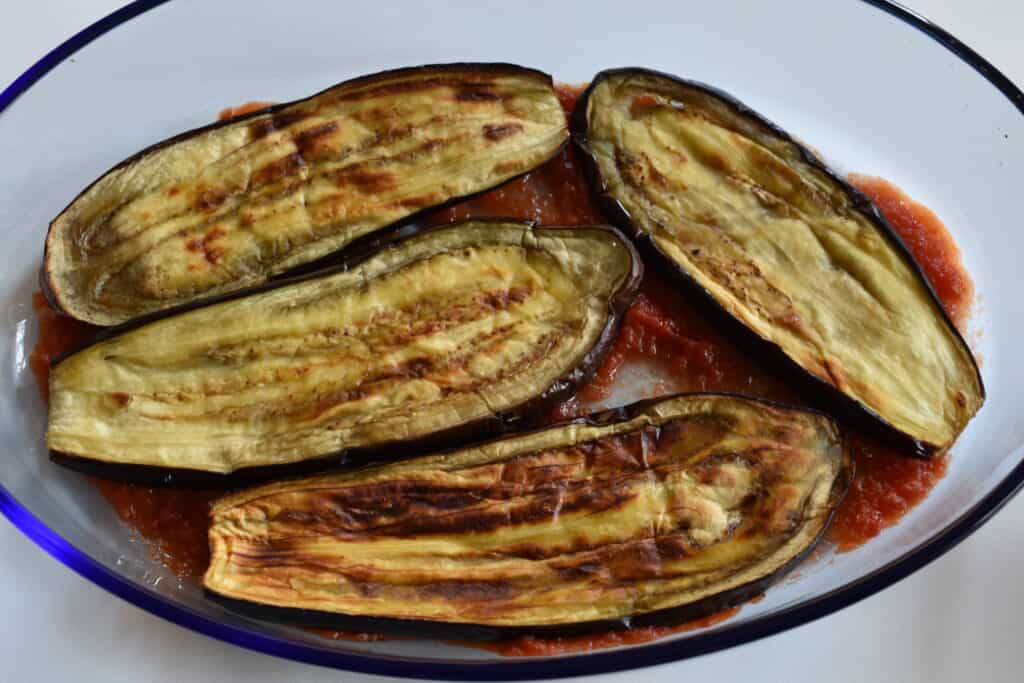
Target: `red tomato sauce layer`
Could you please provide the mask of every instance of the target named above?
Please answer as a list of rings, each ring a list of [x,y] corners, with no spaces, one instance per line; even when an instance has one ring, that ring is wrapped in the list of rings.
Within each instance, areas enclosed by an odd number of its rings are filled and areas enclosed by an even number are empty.
[[[679,391],[713,390],[738,392],[794,403],[808,404],[799,392],[732,343],[668,278],[649,267],[638,298],[626,315],[616,342],[591,382],[551,412],[554,420],[578,415],[582,404],[606,398],[620,370],[629,362],[657,365],[665,378],[644,390],[652,396]],[[857,471],[850,490],[828,533],[840,551],[858,547],[892,525],[929,494],[947,471],[947,459],[917,459],[878,439],[850,430]],[[212,500],[223,493],[175,490],[96,480],[96,485],[121,518],[151,543],[153,555],[183,579],[199,580],[208,563],[207,516]],[[589,191],[577,150],[569,145],[550,161],[522,177],[465,202],[433,213],[427,223],[445,223],[472,217],[503,216],[557,225],[607,223]],[[959,251],[939,217],[883,179],[851,175],[851,182],[873,199],[921,265],[951,317],[961,328],[969,317],[974,287],[961,262]],[[519,637],[483,646],[508,656],[546,655],[644,642],[676,632],[710,626],[734,615],[737,607],[694,622],[570,637]],[[32,301],[39,321],[39,339],[29,359],[43,398],[47,398],[49,361],[88,338],[96,329],[57,314],[38,292]],[[318,633],[334,639],[375,640],[380,636],[319,629]],[[560,85],[558,96],[568,112],[583,88]],[[220,118],[240,115],[268,104],[261,102],[225,109]]]
[[[496,652],[504,656],[547,656],[567,653],[593,650],[649,642],[673,634],[710,627],[729,619],[740,611],[740,607],[732,607],[698,619],[674,625],[638,627],[576,636],[535,636],[527,635],[491,642],[479,643],[475,642],[464,644]]]

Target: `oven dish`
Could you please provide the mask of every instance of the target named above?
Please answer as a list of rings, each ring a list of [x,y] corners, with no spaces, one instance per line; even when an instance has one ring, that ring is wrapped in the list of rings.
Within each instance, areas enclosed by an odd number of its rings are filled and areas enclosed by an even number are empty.
[[[608,81],[600,68],[639,61],[723,88],[821,150],[810,152],[793,143],[802,164],[828,159],[833,180],[870,223],[886,220],[921,267],[918,271],[885,231],[894,262],[903,261],[920,312],[942,344],[951,407],[923,371],[893,372],[890,378],[927,397],[925,409],[945,414],[929,426],[905,420],[908,400],[892,409],[859,388],[878,374],[857,375],[857,356],[816,366],[752,320],[748,309],[726,306],[720,291],[748,289],[757,305],[767,304],[749,278],[768,273],[765,260],[718,292],[707,260],[656,260],[649,244],[636,240],[647,271],[638,287],[625,275],[620,290],[633,288],[631,305],[615,311],[611,342],[579,378],[576,400],[561,400],[504,429],[500,443],[523,438],[527,428],[583,419],[603,409],[683,392],[724,391],[791,405],[798,415],[824,411],[839,423],[853,472],[820,551],[757,600],[688,622],[618,623],[607,637],[523,634],[479,647],[417,639],[384,640],[310,631],[238,615],[204,595],[196,578],[205,568],[206,513],[227,514],[224,484],[187,489],[89,479],[50,462],[42,442],[47,414],[30,368],[45,376],[49,357],[97,339],[98,329],[60,317],[35,293],[38,259],[15,263],[1,282],[10,307],[10,394],[0,415],[11,446],[0,480],[4,513],[64,561],[112,591],[187,626],[237,643],[317,663],[382,673],[422,676],[513,678],[591,673],[667,661],[735,644],[818,617],[888,585],[954,545],[1008,499],[1024,480],[1014,428],[1011,396],[1024,370],[1001,346],[1014,337],[1019,303],[1003,294],[1020,280],[1011,258],[1016,238],[1003,232],[1024,129],[1013,86],[988,69],[989,81],[970,64],[985,64],[968,50],[951,71],[942,32],[894,7],[851,2],[837,6],[807,35],[829,47],[831,79],[796,46],[763,43],[761,9],[740,15],[725,6],[698,10],[704,23],[727,22],[747,69],[700,57],[716,50],[706,39],[670,40],[666,27],[653,26],[646,41],[654,50],[641,61],[630,41],[603,52],[601,61],[564,61],[537,45],[557,45],[553,27],[533,26],[534,39],[501,55],[575,83]],[[0,132],[11,161],[1,172],[5,214],[17,216],[10,249],[39,255],[45,226],[68,200],[120,159],[178,131],[208,123],[212,110],[253,97],[293,101],[345,76],[380,71],[352,46],[312,41],[318,64],[347,66],[305,73],[287,65],[288,83],[244,69],[245,52],[230,36],[201,41],[205,24],[172,2],[100,36],[94,45],[46,74],[39,68],[3,94]],[[421,207],[410,202],[367,232],[393,225],[395,242],[431,235],[426,226],[484,219],[569,226],[613,224],[630,240],[657,223],[622,194],[623,216],[595,189],[588,130],[578,127],[567,147],[565,122],[583,88],[556,85],[533,70],[504,66],[503,73],[537,85],[549,135],[528,159],[474,185],[444,189]],[[109,333],[109,341],[188,314],[181,305],[226,306],[260,295],[253,287],[296,287],[337,258],[330,247],[295,268],[271,266],[251,282],[203,293],[189,284],[161,305],[93,322],[128,324]],[[299,139],[314,121],[274,120],[274,111],[258,107],[244,119],[220,123],[216,131],[270,119],[267,137],[245,128],[255,140]],[[235,252],[218,250],[230,232],[203,231],[178,244],[183,256],[214,270]],[[486,113],[470,157],[519,136],[497,134],[494,103],[519,97],[462,97]],[[167,79],[125,90],[82,79],[84,73],[110,73],[114,63]],[[185,40],[204,67],[198,80],[191,64],[163,64],[161,54],[138,49],[161,40]],[[285,40],[271,9],[265,17],[239,12],[247,37],[273,45]],[[237,218],[252,208],[241,195],[213,193],[194,208]],[[45,168],[31,144],[44,129],[69,161],[59,174]],[[412,41],[392,65],[450,61],[451,56]],[[669,175],[663,166],[638,164],[620,152],[618,168],[645,176],[654,169],[673,182],[699,186],[698,177]],[[648,102],[641,93],[631,118],[669,116],[682,99]],[[873,85],[888,111],[848,98],[850,80]],[[781,10],[788,25],[810,27],[820,12],[799,3]],[[553,7],[557,27],[598,22],[601,18]],[[435,456],[417,447],[380,471]],[[809,308],[793,316],[770,314],[768,319],[811,325]],[[942,107],[952,91],[972,102],[969,111]],[[299,169],[273,180],[281,190],[303,178]],[[118,14],[103,30],[147,8],[141,2]],[[59,58],[98,36],[95,30],[63,47]],[[486,18],[469,8],[457,18],[467,28]],[[880,220],[845,182],[871,197],[882,213]],[[905,193],[879,180],[848,175],[853,170],[896,180]],[[578,56],[597,47],[581,25]],[[766,214],[785,212],[766,195],[757,198]],[[496,38],[526,30],[512,18]],[[972,282],[985,301],[971,316]],[[744,185],[731,156],[727,182]],[[865,55],[856,38],[867,33],[875,47]],[[71,106],[77,114],[73,125],[57,120]],[[904,56],[927,66],[908,74]],[[836,194],[824,203],[836,211],[845,201]],[[372,199],[376,190],[365,183],[354,190]],[[819,301],[835,300],[835,291],[813,292]],[[700,298],[687,277],[715,296]],[[481,432],[454,449],[472,449]],[[611,648],[580,650],[583,640]],[[887,290],[875,290],[875,302],[887,302]],[[782,348],[783,355],[759,342],[765,338]],[[321,143],[311,139],[307,151],[316,156]],[[858,281],[871,291],[869,270]],[[779,287],[792,301],[801,292]],[[314,136],[330,149],[331,135]],[[931,143],[943,130],[941,151]],[[786,356],[803,369],[777,361]]]

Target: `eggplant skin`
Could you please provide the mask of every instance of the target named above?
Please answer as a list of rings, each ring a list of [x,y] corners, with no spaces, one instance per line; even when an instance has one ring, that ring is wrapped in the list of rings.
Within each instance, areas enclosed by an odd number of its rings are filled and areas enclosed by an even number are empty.
[[[366,245],[366,251],[331,271],[269,286],[265,290],[111,332],[56,363],[51,369],[48,444],[55,462],[102,476],[149,483],[210,484],[310,471],[336,463],[445,447],[536,424],[547,407],[590,377],[614,339],[620,319],[634,299],[643,267],[630,241],[613,227],[543,227],[497,219],[468,221]]]
[[[734,394],[685,394],[644,402],[449,453],[357,470],[277,483],[232,494],[213,504],[210,531],[211,563],[203,582],[209,595],[251,615],[315,625],[412,632],[482,638],[548,630],[559,632],[695,617],[751,597],[803,558],[819,539],[848,487],[852,466],[838,426],[826,415]]]
[[[548,74],[508,64],[446,64],[396,70],[343,82],[311,97],[184,133],[140,152],[111,169],[80,194],[49,226],[40,282],[52,306],[71,317],[100,326],[115,325],[152,312],[256,286],[320,262],[358,238],[437,207],[485,191],[529,171],[555,155],[568,139],[567,121]]]
[[[872,203],[788,134],[730,96],[707,85],[636,67],[600,72],[578,101],[570,123],[574,141],[584,154],[594,190],[607,215],[634,238],[643,254],[667,269],[746,330],[750,337],[854,415],[865,416],[923,456],[945,452],[984,403],[985,393],[978,365],[911,253]]]

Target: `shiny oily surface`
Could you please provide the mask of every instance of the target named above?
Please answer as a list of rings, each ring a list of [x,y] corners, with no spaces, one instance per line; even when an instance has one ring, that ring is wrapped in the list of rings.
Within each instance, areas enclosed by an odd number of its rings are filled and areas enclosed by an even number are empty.
[[[1019,288],[1019,239],[1004,227],[1013,210],[1024,132],[1021,114],[988,83],[939,44],[876,9],[856,2],[837,3],[824,12],[812,1],[777,5],[711,3],[690,7],[649,7],[667,18],[609,43],[608,32],[636,20],[638,5],[548,5],[544,22],[514,8],[498,17],[492,5],[345,6],[311,0],[311,13],[337,21],[305,22],[300,42],[294,39],[294,6],[266,4],[257,14],[241,3],[191,3],[174,1],[113,30],[49,74],[0,115],[0,131],[8,161],[0,171],[11,253],[22,254],[3,274],[5,300],[24,311],[14,319],[28,318],[40,245],[46,223],[75,192],[117,160],[158,138],[209,121],[222,106],[254,98],[287,100],[346,77],[387,67],[457,58],[492,59],[497,55],[543,68],[565,80],[582,82],[607,65],[641,63],[722,85],[815,145],[831,162],[892,179],[943,218],[963,250],[963,261],[985,299],[975,322],[986,330],[979,342],[990,399],[953,449],[946,478],[899,525],[857,550],[803,566],[798,580],[782,583],[727,622],[649,644],[587,654],[518,661],[430,641],[358,643],[327,641],[303,632],[239,619],[204,600],[198,591],[152,560],[84,479],[47,464],[42,438],[46,414],[30,376],[12,362],[21,343],[11,327],[9,400],[0,416],[8,446],[2,485],[49,528],[120,581],[130,599],[200,631],[307,661],[385,673],[437,677],[539,676],[598,671],[678,659],[792,626],[870,594],[928,561],[966,531],[955,522],[991,493],[1005,497],[999,485],[1013,469],[1023,432],[1012,416],[1013,397],[1024,379],[1013,345],[1022,302],[1006,294]],[[41,138],[62,151],[59,174],[51,155],[39,153]],[[624,369],[611,401],[632,400],[619,392],[636,377]],[[338,25],[359,25],[352,42],[338,40]],[[34,342],[34,322],[23,325],[25,352]],[[242,677],[256,673],[232,657],[231,670]],[[785,27],[785,41],[763,31],[765,25]],[[918,645],[935,635],[911,630]],[[202,649],[227,655],[228,650],[211,643]],[[252,660],[253,666],[264,671],[273,660]],[[800,629],[784,642],[796,643],[808,629]],[[574,49],[564,49],[570,26]],[[680,40],[680,26],[696,28]],[[807,59],[827,52],[829,60]]]
[[[60,361],[50,373],[48,443],[52,451],[104,463],[229,473],[243,468],[282,465],[329,456],[351,449],[401,445],[509,413],[537,399],[590,363],[616,317],[617,299],[635,288],[637,261],[618,233],[602,228],[533,228],[530,224],[477,221],[425,232],[375,253],[355,267],[152,322],[100,341]]]
[[[599,74],[574,122],[574,132],[595,162],[604,195],[621,205],[629,222],[664,257],[756,335],[782,351],[797,366],[920,445],[925,452],[945,452],[984,402],[984,389],[970,351],[908,256],[888,234],[889,230],[836,179],[815,164],[788,138],[719,93],[652,72],[625,70]]]
[[[47,238],[43,278],[52,301],[70,315],[92,324],[111,325],[151,312],[252,286],[328,255],[361,236],[448,200],[491,188],[538,165],[557,151],[567,138],[566,123],[547,75],[507,65],[453,65],[401,70],[339,84],[311,98],[189,133],[159,144],[120,164],[85,190],[52,223]]]
[[[219,595],[269,606],[357,616],[513,627],[571,625],[632,617],[689,605],[698,617],[749,597],[813,547],[846,489],[849,463],[838,428],[825,416],[728,395],[693,394],[564,425],[447,454],[351,472],[283,482],[237,493],[215,502],[210,516],[211,561],[203,586]]]

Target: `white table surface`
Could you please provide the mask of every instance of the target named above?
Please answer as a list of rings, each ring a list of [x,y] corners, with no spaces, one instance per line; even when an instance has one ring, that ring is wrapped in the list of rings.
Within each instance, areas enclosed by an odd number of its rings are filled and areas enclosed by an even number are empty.
[[[1018,636],[1024,629],[1024,583],[1019,580],[1024,564],[1024,495],[1014,501],[972,537],[932,565],[879,594],[828,618],[746,646],[684,662],[624,674],[593,677],[604,682],[644,679],[651,681],[756,681],[819,682],[904,681],[954,682],[1024,681],[1024,669],[1017,658]],[[5,520],[0,521],[0,681],[245,681],[382,681],[391,679],[338,672],[281,660],[231,646],[177,627],[113,597],[54,561]],[[4,0],[0,23],[0,87],[5,86],[39,57],[73,33],[122,4],[114,0]],[[1024,83],[1024,4],[1019,0],[904,0],[988,58],[1017,83]]]

